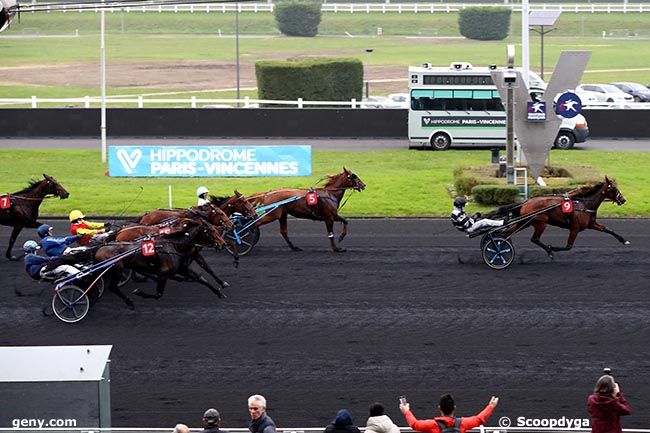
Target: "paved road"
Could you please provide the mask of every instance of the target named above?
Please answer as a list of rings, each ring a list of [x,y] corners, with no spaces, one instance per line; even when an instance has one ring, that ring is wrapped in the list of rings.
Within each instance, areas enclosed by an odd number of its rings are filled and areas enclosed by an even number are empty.
[[[290,236],[304,251],[296,253],[287,250],[275,224],[263,228],[260,243],[236,271],[226,254],[206,253],[215,269],[232,284],[222,301],[200,286],[171,282],[162,300],[136,300],[137,309],[131,312],[109,292],[91,311],[87,319],[73,326],[39,314],[48,297],[15,297],[14,288],[35,293],[40,287],[29,280],[19,264],[0,260],[0,345],[79,344],[112,344],[111,382],[114,426],[170,426],[182,420],[195,428],[205,407],[218,407],[228,428],[246,426],[246,396],[258,392],[268,396],[271,415],[284,427],[325,425],[342,406],[350,409],[357,423],[363,424],[369,402],[382,401],[397,424],[406,425],[397,409],[397,396],[406,393],[417,416],[432,416],[438,396],[447,390],[457,395],[459,415],[470,415],[482,409],[493,393],[503,399],[489,425],[494,427],[501,416],[536,418],[587,418],[585,400],[604,366],[612,367],[635,412],[623,424],[628,428],[650,427],[650,322],[648,288],[650,273],[650,220],[605,220],[606,225],[632,241],[625,247],[606,234],[591,232],[581,234],[574,250],[558,254],[553,262],[528,241],[529,231],[515,238],[519,261],[504,271],[492,271],[481,262],[477,239],[467,239],[443,219],[353,219],[344,254],[329,253],[323,224],[289,220]],[[565,242],[566,232],[551,230],[546,239],[557,246]],[[0,245],[6,245],[8,229],[1,227]],[[66,230],[66,222],[54,222],[60,234]],[[19,244],[35,234],[33,230],[22,234]],[[153,291],[151,283],[137,283],[137,287]]]
[[[360,139],[284,138],[237,139],[233,138],[189,138],[185,137],[173,138],[137,138],[109,138],[108,145],[253,145],[266,144],[270,145],[291,144],[311,144],[314,150],[371,150],[394,149],[408,149],[408,143],[407,139]],[[0,138],[0,149],[80,149],[99,150],[101,145],[99,138],[89,138],[85,139],[75,138],[35,138],[13,139]],[[591,139],[586,142],[576,145],[576,150],[627,150],[650,151],[650,139],[637,140],[613,139]]]

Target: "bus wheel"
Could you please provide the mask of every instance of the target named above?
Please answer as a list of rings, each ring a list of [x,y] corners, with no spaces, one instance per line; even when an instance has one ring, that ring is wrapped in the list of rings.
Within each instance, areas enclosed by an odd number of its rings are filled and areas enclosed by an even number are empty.
[[[431,146],[433,150],[448,150],[451,145],[451,139],[447,134],[443,133],[435,133],[431,139]]]
[[[555,148],[565,150],[572,149],[574,145],[575,141],[572,133],[565,131],[560,131],[557,136],[554,145]]]

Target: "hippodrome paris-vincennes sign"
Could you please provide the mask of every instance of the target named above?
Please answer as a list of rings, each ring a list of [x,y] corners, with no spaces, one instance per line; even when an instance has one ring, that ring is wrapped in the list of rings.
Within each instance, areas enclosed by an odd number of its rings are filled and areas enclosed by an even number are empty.
[[[109,175],[116,177],[245,177],[268,176],[308,176],[312,174],[312,164],[311,145],[293,146],[109,146]]]

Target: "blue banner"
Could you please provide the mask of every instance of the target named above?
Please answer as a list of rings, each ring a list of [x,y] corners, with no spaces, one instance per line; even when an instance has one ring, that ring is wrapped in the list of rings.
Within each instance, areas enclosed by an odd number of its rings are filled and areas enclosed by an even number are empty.
[[[305,145],[296,146],[288,145],[286,146],[109,146],[109,175],[117,177],[254,177],[277,176],[310,176],[312,172],[311,146]]]

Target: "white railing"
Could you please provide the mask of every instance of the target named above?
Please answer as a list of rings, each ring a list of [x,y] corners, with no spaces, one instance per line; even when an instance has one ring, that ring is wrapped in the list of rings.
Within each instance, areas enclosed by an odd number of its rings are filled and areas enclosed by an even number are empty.
[[[262,105],[266,106],[291,107],[299,108],[324,106],[348,108],[401,108],[396,106],[382,107],[380,102],[372,101],[359,101],[354,98],[348,101],[311,101],[300,98],[293,100],[266,100],[247,97],[240,99],[212,99],[195,97],[166,99],[137,97],[122,98],[117,95],[106,99],[107,106],[113,105],[130,106],[141,108],[149,107],[174,108],[258,108]],[[33,96],[29,98],[0,98],[0,108],[12,108],[27,105],[32,108],[39,108],[46,104],[56,104],[58,108],[87,108],[98,107],[101,103],[101,98],[87,96],[80,98],[40,98]],[[602,102],[583,105],[583,108],[594,109],[650,109],[650,103],[645,102],[611,103]]]
[[[417,3],[323,3],[321,12],[342,13],[452,13],[468,7],[486,6],[495,4]],[[129,13],[134,12],[208,13],[245,12],[272,12],[274,8],[274,3],[205,3],[207,4],[132,6],[109,7],[105,10],[110,13],[123,12]],[[529,10],[559,10],[565,13],[637,13],[650,12],[650,4],[630,4],[626,3],[608,4],[600,4],[587,3],[583,4],[529,4]],[[48,5],[34,5],[40,10],[44,10],[48,12],[67,12],[100,11],[96,3],[91,4],[73,5],[58,5],[53,8],[57,9],[52,11]],[[521,12],[521,4],[499,4],[499,6],[510,8],[514,12]],[[30,6],[25,6],[23,10],[29,12]]]

